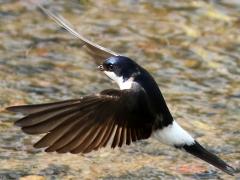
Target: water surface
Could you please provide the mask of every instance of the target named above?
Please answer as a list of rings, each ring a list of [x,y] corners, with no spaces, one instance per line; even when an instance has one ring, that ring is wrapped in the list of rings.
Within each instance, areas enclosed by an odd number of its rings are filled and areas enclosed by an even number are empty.
[[[132,0],[66,1],[61,0],[45,2],[46,7],[58,12],[71,21],[81,33],[90,39],[117,52],[128,56],[135,60],[152,73],[160,87],[175,119],[207,148],[220,156],[236,168],[240,166],[240,74],[240,4],[238,0],[206,1],[164,1]],[[41,12],[31,5],[20,1],[8,0],[0,2],[0,107],[2,111],[0,115],[0,179],[17,179],[24,176],[31,175],[43,176],[47,179],[167,179],[240,179],[239,174],[232,178],[213,167],[191,156],[161,144],[154,139],[143,141],[121,149],[104,149],[84,155],[45,153],[41,150],[33,149],[32,144],[41,137],[25,135],[17,128],[13,126],[13,122],[22,116],[7,113],[3,108],[12,105],[42,103],[52,101],[75,98],[100,91],[115,86],[102,74],[96,72],[96,65],[92,62],[90,57],[80,49],[81,43],[58,26]]]

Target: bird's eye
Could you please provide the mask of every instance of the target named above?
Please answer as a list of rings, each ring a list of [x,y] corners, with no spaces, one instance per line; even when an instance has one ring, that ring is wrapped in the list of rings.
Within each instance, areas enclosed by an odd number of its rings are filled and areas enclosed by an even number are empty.
[[[109,64],[108,63],[107,68],[109,71],[113,71],[113,64]]]

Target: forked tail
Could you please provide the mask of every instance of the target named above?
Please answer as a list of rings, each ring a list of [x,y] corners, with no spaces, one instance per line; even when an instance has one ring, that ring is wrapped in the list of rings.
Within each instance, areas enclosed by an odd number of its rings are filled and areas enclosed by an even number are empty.
[[[186,145],[182,146],[183,149],[189,153],[203,160],[220,169],[228,174],[233,176],[235,171],[235,169],[234,168],[230,166],[225,162],[215,155],[211,153],[204,148],[196,141],[195,142],[195,143],[191,145]]]

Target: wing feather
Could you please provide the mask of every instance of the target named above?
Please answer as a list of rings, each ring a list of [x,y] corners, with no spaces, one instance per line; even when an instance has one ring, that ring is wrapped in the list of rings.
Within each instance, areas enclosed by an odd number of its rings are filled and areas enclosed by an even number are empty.
[[[72,150],[71,149],[71,153],[75,153],[75,154],[77,153],[84,152],[84,151],[94,139],[97,134],[97,132],[96,134],[98,128],[99,128],[96,124],[92,124],[94,125],[88,129],[87,132],[84,133],[84,137],[84,138],[78,146]],[[82,137],[83,135],[79,135]]]
[[[100,144],[99,147],[105,147],[108,145],[106,144],[111,144],[112,142],[112,140],[114,136],[114,130],[115,132],[117,125],[116,127],[115,120],[113,120],[113,122],[111,124],[110,128],[108,132]]]
[[[80,101],[81,100],[65,100],[67,101],[63,101],[51,103],[41,104],[31,105],[27,105],[13,106],[6,108],[8,110],[13,112],[17,112],[22,113],[26,115],[35,113],[46,110],[54,108],[60,108],[67,105],[73,104]]]
[[[68,112],[61,113],[51,118],[50,118],[43,122],[39,123],[35,125],[23,127],[22,128],[23,131],[28,134],[38,134],[47,133],[63,123],[64,122],[72,117],[76,117],[76,115],[79,115],[79,112],[73,112],[72,110],[70,111],[66,111]]]
[[[65,133],[69,131],[69,129],[71,129],[76,122],[76,121],[73,123],[63,123],[65,124],[58,127],[52,131],[48,133],[33,146],[37,148],[41,148],[45,147],[50,146],[54,143]]]
[[[66,122],[66,124],[71,123],[72,125],[73,126],[69,127],[68,131],[57,131],[57,129],[61,129],[63,127],[61,126],[60,126],[55,129],[56,133],[59,133],[59,138],[52,143],[48,145],[44,146],[49,148],[46,149],[46,151],[51,152],[56,150],[64,146],[70,142],[70,141],[76,137],[80,130],[82,130],[86,126],[90,125],[86,123],[87,119],[87,115],[88,117],[89,113],[84,114],[80,113],[76,116],[75,117],[74,122]],[[69,121],[72,121],[73,119],[69,119]],[[64,127],[64,124],[63,125]]]
[[[78,101],[73,104],[61,105],[63,106],[57,107],[49,108],[49,109],[37,112],[29,115],[17,121],[16,121],[15,125],[22,127],[31,126],[38,124],[42,122],[46,122],[47,120],[55,117],[61,114],[62,113],[68,113],[73,112],[77,110],[79,111],[94,105],[95,103],[99,101],[100,100],[96,97],[89,97],[82,101],[84,102]],[[10,107],[6,109],[11,111],[12,108]],[[25,109],[29,108],[27,107],[29,106],[25,106]],[[48,104],[46,104],[44,105],[48,107]],[[30,105],[30,108],[32,108],[32,105]]]
[[[131,144],[132,137],[131,136],[131,128],[128,128],[127,126],[126,131],[126,144],[129,145]]]
[[[122,147],[122,146],[126,141],[125,142],[126,134],[126,121],[123,121],[123,124],[120,126],[122,126],[121,130],[120,134],[121,133],[119,142],[118,147]]]
[[[125,144],[129,145],[132,142],[150,137],[151,132],[151,128],[147,128],[152,120],[148,121],[148,118],[152,118],[154,116],[146,116],[146,109],[143,111],[137,103],[138,96],[122,90],[106,90],[98,94],[84,97],[75,101],[71,100],[62,102],[43,104],[39,105],[17,106],[6,108],[9,110],[20,112],[28,112],[29,114],[25,117],[17,121],[16,124],[21,127],[23,131],[29,134],[38,134],[47,133],[33,146],[37,148],[45,148],[46,153],[55,151],[61,153],[71,152],[72,153],[86,153],[106,146],[109,144],[112,148],[121,147]]]
[[[77,38],[81,40],[82,42],[82,46],[86,46],[89,54],[94,57],[98,64],[100,59],[102,61],[112,56],[116,56],[120,55],[116,53],[95,43],[87,39],[74,29],[72,25],[65,19],[61,16],[54,13],[43,7],[41,4],[35,3],[46,15],[55,21],[58,25],[62,27]]]
[[[91,123],[86,123],[88,124],[83,127],[85,128],[83,128],[79,131],[78,132],[77,136],[71,141],[67,144],[61,148],[56,150],[58,152],[63,153],[68,152],[75,153],[73,152],[72,151],[79,146],[90,132],[89,129],[91,130],[91,126],[94,125],[93,122]]]
[[[109,120],[110,122],[109,118],[108,120],[105,124],[101,125],[100,126],[98,129],[98,131],[92,143],[90,144],[89,145],[84,151],[84,153],[87,153],[95,149],[96,150],[98,149],[100,144],[102,141],[104,137],[105,136],[106,136],[107,131],[109,128]]]
[[[120,141],[121,131],[122,128],[121,125],[118,125],[115,133],[113,141],[111,147],[114,148],[118,145]]]
[[[131,137],[133,142],[135,142],[137,139],[136,131],[135,128],[131,128]]]

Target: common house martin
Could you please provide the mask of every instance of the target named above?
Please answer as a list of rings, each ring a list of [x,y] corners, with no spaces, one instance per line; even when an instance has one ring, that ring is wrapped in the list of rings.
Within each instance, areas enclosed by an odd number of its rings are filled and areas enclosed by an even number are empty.
[[[77,32],[64,18],[48,10],[39,4],[38,7],[57,23],[80,40],[87,49],[90,55],[94,57],[100,71],[106,74],[107,76],[118,84],[119,89],[106,89],[99,93],[71,100],[42,104],[13,106],[6,108],[9,111],[22,113],[26,116],[15,122],[17,126],[21,127],[22,131],[28,134],[45,134],[44,137],[34,144],[34,148],[45,148],[45,152],[72,153],[87,153],[105,147],[109,145],[113,148],[131,144],[136,141],[149,138],[153,136],[161,142],[174,147],[178,149],[182,149],[191,154],[207,162],[232,176],[236,170],[232,167],[215,155],[204,148],[186,131],[174,120],[170,112],[162,94],[156,82],[150,73],[130,58],[118,54],[90,41]]]

